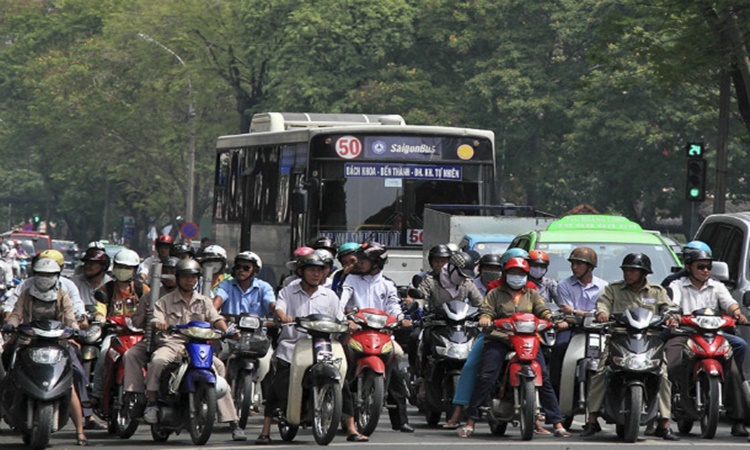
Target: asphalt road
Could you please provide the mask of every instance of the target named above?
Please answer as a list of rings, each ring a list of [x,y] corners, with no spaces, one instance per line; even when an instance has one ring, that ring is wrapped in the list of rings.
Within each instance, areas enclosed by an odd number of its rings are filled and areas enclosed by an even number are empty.
[[[678,442],[667,442],[657,438],[642,435],[637,444],[624,444],[619,441],[612,426],[606,425],[601,433],[586,439],[580,437],[582,415],[572,428],[573,436],[565,439],[548,436],[536,436],[530,441],[520,441],[518,428],[509,427],[505,437],[492,437],[486,424],[479,425],[474,436],[469,439],[457,438],[456,432],[427,426],[425,420],[414,408],[410,407],[410,421],[416,428],[415,433],[403,433],[391,430],[385,411],[378,428],[366,444],[347,442],[342,431],[329,446],[334,447],[385,449],[411,448],[450,449],[455,450],[456,446],[475,448],[490,448],[502,444],[504,449],[530,449],[539,448],[568,450],[573,448],[596,449],[612,445],[635,446],[640,449],[693,448],[703,449],[749,448],[748,438],[731,437],[729,424],[722,423],[714,440],[701,440],[696,434],[685,436]],[[104,448],[115,448],[119,450],[138,449],[153,447],[160,449],[182,449],[194,447],[186,430],[178,436],[172,435],[165,444],[157,444],[152,441],[149,428],[143,424],[130,440],[122,440],[111,436],[105,431],[88,431],[89,447]],[[247,428],[248,442],[233,442],[228,427],[223,424],[217,427],[205,448],[222,449],[242,449],[252,445],[260,430],[261,416],[251,417]],[[275,428],[272,434],[272,448],[307,448],[316,446],[310,430],[301,430],[293,442],[288,443],[281,440]],[[51,443],[52,449],[75,449],[75,435],[70,424],[64,429],[54,434]],[[0,428],[0,448],[7,450],[25,449],[20,436],[13,433],[4,422]]]

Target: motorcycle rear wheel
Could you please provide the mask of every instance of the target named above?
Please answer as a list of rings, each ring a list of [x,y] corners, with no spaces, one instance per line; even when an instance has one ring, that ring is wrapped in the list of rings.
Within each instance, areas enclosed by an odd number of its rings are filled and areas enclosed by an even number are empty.
[[[535,427],[536,397],[536,388],[533,379],[524,379],[521,385],[518,389],[520,389],[520,421],[521,440],[532,440]]]
[[[252,374],[248,372],[244,372],[243,374],[239,375],[236,384],[234,393],[235,397],[235,405],[237,409],[237,413],[239,420],[239,427],[245,429],[249,415],[252,407],[253,399],[255,395],[255,385]]]
[[[343,405],[342,392],[338,382],[330,382],[318,387],[313,387],[313,401],[314,405],[313,424],[313,434],[316,442],[320,445],[328,445],[334,438],[336,434],[338,426],[342,419],[342,403]]]
[[[157,424],[151,424],[151,431],[152,439],[156,442],[162,443],[167,441],[171,433],[165,429]]]
[[[138,420],[131,417],[131,414],[135,407],[136,397],[133,395],[129,395],[124,391],[124,387],[121,385],[116,387],[116,392],[112,397],[110,408],[110,414],[109,425],[120,438],[127,439],[131,437],[136,431],[139,425]]]
[[[362,390],[358,396],[361,401],[361,405],[355,407],[355,414],[357,426],[359,433],[369,436],[374,432],[377,426],[382,412],[384,397],[384,376],[371,371],[367,371],[362,382]]]
[[[296,436],[299,429],[299,426],[292,425],[279,423],[278,427],[281,438],[285,441],[289,442],[293,441]]]
[[[49,444],[53,426],[54,408],[54,404],[47,402],[37,402],[35,407],[34,420],[34,424],[31,431],[28,445],[35,450],[41,450],[46,448]]]
[[[694,421],[693,420],[685,419],[680,419],[682,420],[677,420],[677,426],[678,430],[681,434],[688,435],[691,431],[693,427],[694,423]]]
[[[501,436],[505,435],[507,428],[508,423],[506,422],[489,421],[490,430],[493,435],[496,436]]]
[[[719,395],[720,391],[719,380],[717,376],[712,376],[703,371],[698,381],[701,385],[703,409],[700,421],[701,431],[701,437],[705,439],[712,439],[715,435],[719,419],[720,401]]]
[[[191,439],[194,445],[204,445],[210,438],[213,428],[216,416],[217,404],[215,386],[202,382],[197,382],[194,394],[192,392],[194,411],[190,411],[190,421],[189,428]]]
[[[643,393],[642,386],[636,385],[632,385],[627,392],[626,403],[626,410],[623,437],[623,441],[630,443],[636,442],[639,433],[640,425],[640,419],[643,406]]]

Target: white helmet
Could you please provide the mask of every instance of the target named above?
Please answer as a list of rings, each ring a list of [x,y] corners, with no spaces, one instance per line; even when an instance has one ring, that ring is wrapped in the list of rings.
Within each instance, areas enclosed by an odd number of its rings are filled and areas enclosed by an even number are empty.
[[[256,265],[258,271],[262,270],[262,261],[260,257],[256,253],[249,251],[243,251],[235,256],[234,263],[236,264],[240,261],[246,261],[251,262]]]
[[[457,244],[453,243],[451,243],[445,244],[452,253],[456,253],[460,251],[460,249]]]
[[[114,259],[114,264],[131,267],[137,267],[140,263],[140,258],[138,254],[134,251],[129,249],[122,249],[115,254]]]
[[[99,241],[92,241],[87,245],[87,249],[94,248],[98,249],[105,250],[105,246]]]
[[[36,273],[57,273],[61,272],[60,265],[54,260],[50,258],[40,258],[33,264],[33,271]]]
[[[216,258],[220,258],[226,261],[227,257],[226,250],[222,247],[218,245],[210,245],[205,248],[201,254],[201,258],[204,259]]]

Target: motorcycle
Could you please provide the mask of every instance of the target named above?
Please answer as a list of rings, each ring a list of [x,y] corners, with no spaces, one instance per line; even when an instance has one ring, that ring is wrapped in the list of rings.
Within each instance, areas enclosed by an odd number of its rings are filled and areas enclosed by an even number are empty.
[[[188,338],[185,342],[185,350],[181,360],[168,364],[160,377],[158,396],[159,410],[157,423],[151,425],[152,438],[157,442],[165,442],[171,433],[179,434],[183,428],[188,428],[193,445],[204,445],[210,437],[216,418],[217,400],[227,393],[228,385],[224,379],[216,374],[213,369],[213,341],[223,338],[223,333],[214,329],[208,322],[192,321],[184,325],[170,326],[167,331],[178,333]]]
[[[133,326],[131,317],[123,316],[113,316],[108,318],[105,327],[108,333],[113,333],[117,335],[112,338],[109,349],[105,357],[104,381],[101,402],[97,414],[108,421],[108,428],[110,433],[115,433],[120,437],[124,439],[130,438],[138,428],[139,422],[128,412],[133,411],[137,399],[132,395],[126,394],[123,383],[124,375],[124,366],[123,355],[131,348],[143,339],[143,330]]]
[[[296,437],[299,427],[311,425],[315,441],[320,445],[327,445],[333,440],[342,417],[342,390],[347,368],[346,359],[342,345],[331,338],[331,333],[345,333],[348,329],[347,324],[341,324],[333,317],[323,314],[314,314],[304,317],[298,317],[292,325],[309,335],[312,339],[302,339],[296,343],[291,364],[286,413],[280,416],[278,425],[280,434],[284,441],[291,441]]]
[[[398,326],[397,318],[389,315],[383,311],[375,308],[367,308],[361,309],[355,308],[346,317],[354,322],[361,328],[351,333],[346,342],[347,363],[355,366],[352,380],[347,380],[352,386],[352,392],[354,399],[354,414],[359,432],[365,435],[371,435],[375,430],[379,421],[386,393],[386,378],[388,367],[394,359],[394,348],[391,336],[386,330],[391,330]]]
[[[488,414],[488,422],[493,435],[503,435],[509,422],[519,423],[522,441],[532,439],[535,427],[535,420],[540,411],[538,396],[538,388],[542,386],[543,381],[542,368],[536,360],[540,345],[537,333],[553,326],[548,320],[540,319],[531,313],[515,313],[509,317],[494,320],[493,326],[508,334],[513,351],[508,354],[503,372],[498,384],[498,392],[492,399]]]
[[[22,325],[11,331],[21,340],[29,342],[15,347],[6,376],[0,382],[0,413],[6,422],[21,433],[24,444],[33,449],[45,449],[49,444],[51,434],[61,429],[66,425],[69,415],[73,377],[73,369],[65,340],[75,335],[75,330],[64,327],[61,322],[52,320],[39,320],[26,325]]]
[[[575,415],[586,413],[587,400],[591,377],[596,373],[599,365],[601,352],[607,337],[603,332],[607,324],[595,322],[594,313],[587,313],[583,316],[573,316],[566,319],[572,331],[580,331],[572,335],[567,349],[563,359],[560,381],[559,394],[559,404],[561,413],[564,419],[563,424],[565,428],[570,428]]]
[[[96,362],[100,354],[101,345],[104,337],[104,324],[98,320],[91,322],[86,330],[86,333],[77,340],[81,345],[81,363],[89,384],[93,382]]]
[[[627,442],[635,442],[638,436],[640,426],[651,422],[657,418],[658,394],[661,382],[661,367],[663,356],[664,345],[659,333],[664,318],[642,307],[636,307],[611,316],[613,322],[609,327],[609,351],[606,378],[606,392],[602,417],[609,423],[615,423],[617,435]]]
[[[680,432],[686,434],[690,432],[695,420],[700,422],[701,438],[712,439],[716,432],[720,412],[723,408],[725,375],[728,371],[732,356],[732,348],[720,330],[735,327],[735,319],[714,310],[703,308],[695,311],[691,314],[681,316],[680,328],[673,332],[678,335],[687,335],[688,339],[684,349],[682,363],[686,374],[687,386],[680,388],[681,383],[673,383],[672,395],[673,399],[673,413]]]
[[[418,397],[418,403],[425,413],[427,423],[434,426],[438,423],[443,413],[449,418],[453,409],[452,402],[461,370],[479,333],[477,324],[474,320],[478,314],[478,309],[458,299],[442,304],[438,310],[423,319],[418,361],[426,361],[425,367],[420,370],[423,375],[420,381],[424,386],[417,391],[425,394]],[[426,352],[427,356],[421,356]]]
[[[239,340],[227,341],[230,353],[226,362],[227,378],[232,391],[239,421],[239,427],[244,429],[251,411],[258,412],[263,399],[261,383],[270,370],[270,356],[269,351],[271,344],[266,334],[263,319],[253,314],[242,314],[237,316],[227,316],[228,322],[236,324],[240,332]]]

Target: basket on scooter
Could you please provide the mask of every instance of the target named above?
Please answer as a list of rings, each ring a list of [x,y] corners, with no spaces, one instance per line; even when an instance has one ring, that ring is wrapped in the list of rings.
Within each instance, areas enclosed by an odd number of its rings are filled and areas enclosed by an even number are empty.
[[[236,341],[232,340],[228,341],[232,353],[237,353],[243,356],[248,356],[258,358],[260,358],[266,355],[270,347],[270,340],[265,336],[259,336],[248,333],[242,333],[239,340]]]

